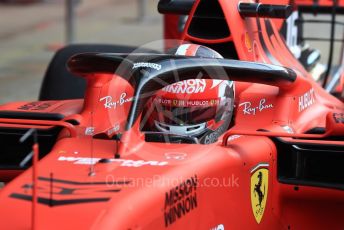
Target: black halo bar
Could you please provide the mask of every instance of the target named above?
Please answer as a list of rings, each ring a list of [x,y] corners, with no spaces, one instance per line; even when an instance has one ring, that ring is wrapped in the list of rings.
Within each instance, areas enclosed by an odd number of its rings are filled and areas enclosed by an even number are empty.
[[[229,80],[258,83],[287,88],[291,87],[297,76],[293,70],[284,67],[260,63],[225,59],[203,58],[180,56],[176,55],[154,54],[122,54],[100,53],[87,53],[73,56],[67,63],[69,70],[74,74],[81,76],[94,77],[94,73],[105,73],[114,74],[128,81],[135,89],[134,97],[128,118],[127,125],[127,130],[131,128],[143,110],[145,105],[150,97],[154,95],[157,91],[166,86],[182,80],[193,79],[210,79]]]
[[[242,17],[255,17],[276,18],[285,19],[287,18],[291,15],[292,11],[292,7],[289,5],[274,5],[270,4],[252,3],[248,3],[240,2],[238,6],[238,8],[239,12]]]
[[[160,0],[158,4],[158,12],[162,14],[170,14],[187,15],[189,14],[195,2],[195,0]]]

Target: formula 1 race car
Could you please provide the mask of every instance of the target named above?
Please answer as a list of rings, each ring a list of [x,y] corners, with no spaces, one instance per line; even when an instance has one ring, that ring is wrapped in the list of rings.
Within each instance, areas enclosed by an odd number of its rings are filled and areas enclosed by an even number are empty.
[[[336,15],[344,13],[344,1],[327,1],[297,0],[293,1],[285,0],[261,0],[257,2],[268,4],[286,4],[290,3],[292,7],[292,12],[286,19],[274,18],[272,21],[276,28],[280,33],[290,50],[303,66],[313,77],[316,81],[324,87],[327,91],[341,99],[344,100],[344,81],[343,58],[344,51],[342,47],[335,51],[335,43],[344,41],[335,37],[336,31],[336,25],[342,26],[344,24],[337,19]],[[182,0],[183,4],[182,10],[178,10],[175,14],[165,14],[164,19],[164,30],[165,46],[167,50],[179,43],[179,40],[183,38],[183,33],[189,11],[196,1],[194,0]],[[310,37],[305,35],[304,31],[308,24],[315,24],[324,25],[328,25],[330,37],[324,36],[324,31],[320,29],[314,32],[315,36]],[[324,42],[328,42],[328,61],[320,60],[322,55],[318,47],[312,47],[308,41]],[[332,17],[327,21],[323,15]],[[307,19],[303,18],[307,15]],[[337,61],[336,56],[339,57]]]
[[[68,72],[87,80],[86,94],[83,99],[56,100],[60,95],[48,95],[52,75],[48,76],[40,95],[49,99],[35,102],[15,102],[0,106],[0,181],[8,182],[0,193],[1,228],[10,229],[165,229],[341,229],[344,224],[344,186],[342,166],[344,162],[344,104],[319,86],[290,52],[269,17],[285,17],[291,12],[289,6],[259,4],[237,0],[201,0],[192,5],[183,36],[183,41],[171,53],[165,54],[135,52],[130,54],[104,52],[112,47],[103,47],[105,51],[86,53],[79,49],[80,54],[66,55]],[[159,1],[159,11],[176,12],[182,8],[179,1]],[[59,86],[61,94],[74,83]]]

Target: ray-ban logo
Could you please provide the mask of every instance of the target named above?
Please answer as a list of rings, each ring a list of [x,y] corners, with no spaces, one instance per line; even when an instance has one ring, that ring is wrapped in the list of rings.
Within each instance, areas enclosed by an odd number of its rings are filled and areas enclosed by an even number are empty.
[[[132,97],[128,98],[126,93],[122,93],[119,99],[115,101],[114,102],[112,96],[106,96],[100,99],[100,103],[102,101],[104,101],[104,107],[107,109],[116,109],[118,105],[119,106],[123,105],[125,103],[132,101],[133,99]]]
[[[252,103],[250,102],[244,102],[240,104],[239,103],[239,107],[243,107],[244,116],[245,115],[256,115],[257,112],[262,112],[262,111],[267,109],[271,109],[273,108],[273,104],[269,103],[270,104],[266,103],[266,99],[261,99],[258,106],[252,106]]]

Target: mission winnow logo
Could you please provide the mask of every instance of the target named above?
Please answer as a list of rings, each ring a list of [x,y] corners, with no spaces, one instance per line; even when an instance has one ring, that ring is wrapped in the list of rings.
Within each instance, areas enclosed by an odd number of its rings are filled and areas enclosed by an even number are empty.
[[[166,192],[165,199],[165,209],[164,213],[165,225],[166,227],[172,224],[177,220],[185,215],[197,207],[197,193],[196,193],[198,182],[196,174],[195,176],[188,179],[172,189],[168,192]]]

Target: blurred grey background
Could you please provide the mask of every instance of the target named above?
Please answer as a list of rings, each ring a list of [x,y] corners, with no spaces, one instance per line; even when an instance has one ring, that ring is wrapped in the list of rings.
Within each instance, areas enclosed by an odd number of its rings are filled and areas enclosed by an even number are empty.
[[[56,49],[65,43],[65,17],[66,7],[65,0],[47,0],[43,1],[23,0],[0,0],[0,103],[16,100],[37,100],[41,82],[48,64]],[[140,12],[140,0],[79,0],[75,7],[75,43],[100,43],[130,45],[140,46],[162,38],[162,17],[157,11],[157,0],[145,0],[144,12]],[[159,49],[163,46],[158,42],[148,46]]]
[[[37,100],[41,82],[48,64],[57,48],[65,44],[66,38],[65,28],[66,0],[0,0],[0,103],[16,100]],[[158,0],[73,0],[78,2],[75,6],[75,25],[74,42],[79,43],[99,43],[132,45],[139,46],[144,45],[149,48],[162,49],[162,16],[156,11]],[[304,36],[330,38],[330,24],[306,24]],[[328,42],[308,42],[313,46],[321,49],[323,63],[327,62]],[[335,47],[334,63],[338,62],[342,44],[338,42]],[[343,35],[343,26],[336,26],[336,37],[342,39]],[[330,20],[330,16],[320,16],[320,18]],[[338,16],[338,20],[343,21],[343,17]],[[314,16],[306,16],[305,19],[310,19]],[[145,3],[144,7],[140,6],[141,2]]]

